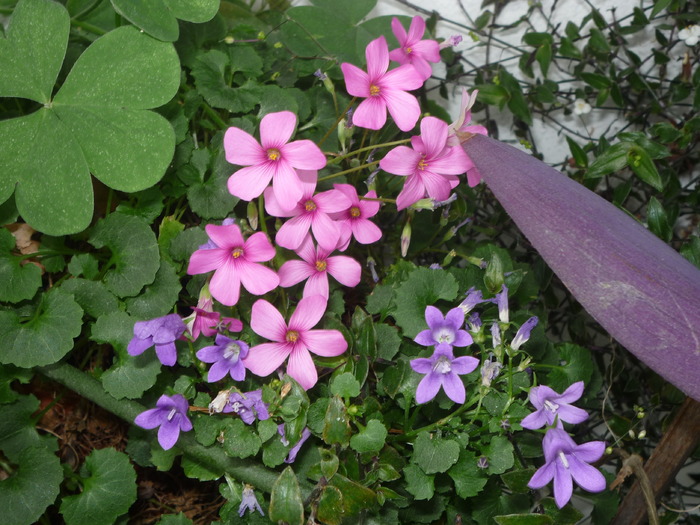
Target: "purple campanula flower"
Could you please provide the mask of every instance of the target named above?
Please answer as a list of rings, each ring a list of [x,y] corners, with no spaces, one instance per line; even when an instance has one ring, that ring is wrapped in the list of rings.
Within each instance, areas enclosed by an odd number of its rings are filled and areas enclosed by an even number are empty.
[[[186,326],[180,317],[176,314],[170,314],[165,316],[146,321],[139,321],[134,324],[134,336],[128,345],[127,350],[129,355],[136,356],[141,354],[147,349],[154,345],[157,356],[161,363],[167,366],[171,366],[175,365],[177,358],[177,352],[174,342],[186,331]]]
[[[427,306],[425,312],[425,318],[428,325],[429,329],[421,331],[415,338],[414,341],[423,346],[433,346],[435,345],[446,346],[451,350],[452,346],[464,347],[472,344],[473,340],[466,330],[460,329],[464,323],[464,313],[462,309],[458,307],[451,309],[444,317],[438,308],[432,306]]]
[[[235,392],[230,395],[229,401],[222,411],[225,413],[237,413],[243,422],[249,425],[253,423],[255,419],[262,420],[270,419],[269,413],[267,409],[267,404],[262,401],[262,397],[261,390],[255,390],[243,394]]]
[[[242,499],[238,511],[240,517],[242,517],[247,511],[254,512],[257,510],[260,514],[264,516],[264,512],[258,502],[256,497],[252,486],[248,484],[245,484],[242,495]]]
[[[290,449],[286,459],[285,458],[285,463],[289,464],[293,463],[296,459],[296,457],[302,446],[311,435],[311,431],[305,426],[300,437],[296,444]],[[278,425],[278,434],[280,435],[280,439],[283,445],[285,446],[289,445],[289,441],[286,438],[285,425],[283,423]]]
[[[498,323],[493,323],[491,327],[492,342],[492,346],[495,348],[502,344],[500,328],[498,324]]]
[[[197,358],[206,363],[214,363],[210,369],[208,375],[207,380],[209,383],[218,381],[223,378],[228,374],[236,381],[241,381],[245,379],[246,371],[242,359],[246,357],[248,353],[249,347],[245,342],[238,340],[234,340],[221,334],[217,334],[215,341],[215,345],[202,348],[196,354]]]
[[[470,331],[475,332],[481,332],[482,322],[480,316],[477,311],[476,313],[471,314],[467,321]]]
[[[475,287],[471,287],[466,293],[466,298],[460,303],[459,308],[461,308],[465,314],[469,313],[475,306],[481,303],[487,302],[491,301],[488,299],[484,299],[481,290],[477,290]]]
[[[499,312],[499,320],[503,323],[508,323],[509,321],[508,289],[503,283],[502,289],[491,301],[496,304],[497,304]]]
[[[520,328],[517,332],[511,343],[511,348],[514,350],[518,350],[520,346],[529,340],[531,332],[538,324],[538,319],[535,315],[526,321]]]
[[[419,384],[416,391],[416,403],[421,404],[426,403],[434,398],[442,386],[449,398],[458,403],[464,403],[466,398],[465,388],[459,376],[472,372],[479,365],[479,360],[470,356],[454,357],[451,346],[447,344],[439,344],[430,358],[421,358],[413,359],[410,363],[413,370],[422,374],[426,374]]]
[[[543,442],[543,447],[546,463],[537,470],[528,483],[528,487],[535,489],[540,489],[554,479],[554,497],[557,505],[560,509],[570,500],[573,489],[573,480],[583,489],[590,492],[602,492],[606,487],[606,481],[603,475],[594,467],[589,464],[598,460],[604,454],[606,444],[602,441],[594,441],[578,445],[573,440],[562,428],[552,428],[546,432]]]
[[[477,467],[481,469],[487,469],[489,466],[489,462],[487,457],[485,456],[480,456],[478,460],[477,461]]]
[[[563,393],[559,394],[548,386],[542,385],[531,388],[529,395],[529,400],[537,410],[524,418],[521,422],[522,427],[532,430],[552,425],[558,417],[559,427],[562,421],[575,424],[580,423],[588,418],[588,413],[584,410],[570,405],[582,396],[584,389],[584,381],[579,381],[568,387]]]
[[[139,426],[146,429],[151,429],[159,427],[158,436],[158,440],[161,446],[164,450],[168,450],[174,446],[179,437],[180,431],[190,431],[193,427],[191,422],[187,416],[189,406],[187,401],[181,394],[176,394],[172,396],[162,395],[158,400],[155,408],[144,411],[135,418],[134,422]]]
[[[499,375],[500,371],[503,367],[502,363],[492,359],[493,355],[492,353],[489,358],[482,366],[481,372],[482,378],[482,385],[488,387],[490,386],[492,381]]]

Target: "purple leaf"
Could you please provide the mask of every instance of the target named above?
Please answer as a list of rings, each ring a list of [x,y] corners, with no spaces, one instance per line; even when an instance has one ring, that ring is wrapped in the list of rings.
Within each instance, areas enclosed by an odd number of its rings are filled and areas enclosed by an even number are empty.
[[[520,229],[581,304],[610,334],[648,366],[691,397],[700,400],[700,271],[671,248],[622,211],[591,191],[531,156],[505,144],[481,135],[475,135],[462,144],[496,197]]]

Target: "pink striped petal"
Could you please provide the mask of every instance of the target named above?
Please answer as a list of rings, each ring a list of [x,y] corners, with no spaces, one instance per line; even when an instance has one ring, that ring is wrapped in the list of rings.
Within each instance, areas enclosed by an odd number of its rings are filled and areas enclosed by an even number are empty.
[[[339,355],[347,350],[347,342],[339,330],[323,330],[310,330],[304,336],[304,341],[310,351],[317,355],[325,357],[334,357]]]
[[[319,170],[326,166],[326,157],[315,143],[305,139],[292,142],[287,144],[281,148],[282,155],[295,169],[312,170]]]
[[[406,146],[398,146],[387,153],[385,157],[381,160],[379,165],[381,169],[389,173],[402,176],[406,176],[414,174],[421,159],[421,154],[413,149]]]
[[[261,232],[257,232],[250,236],[244,244],[244,256],[247,261],[254,262],[265,262],[271,260],[276,255],[276,251],[270,242],[265,233]]]
[[[346,286],[351,287],[355,287],[360,282],[361,276],[361,265],[354,259],[347,256],[334,256],[329,258],[326,260],[327,266],[327,270],[337,281]]]
[[[212,296],[218,301],[227,306],[232,306],[238,302],[240,291],[240,278],[231,258],[222,266],[216,270],[212,278],[209,286]]]
[[[391,23],[392,31],[396,38],[398,42],[400,47],[404,47],[408,40],[408,36],[406,31],[401,23],[397,17],[393,17]]]
[[[248,201],[252,200],[258,197],[270,183],[275,173],[275,164],[270,161],[265,162],[265,163],[239,169],[230,176],[227,183],[229,193],[243,200]]]
[[[421,113],[420,107],[416,98],[404,91],[392,90],[382,91],[382,97],[390,114],[400,130],[407,132],[413,129],[419,118]],[[413,67],[411,66],[400,66],[403,67]],[[418,74],[415,73],[418,78]]]
[[[291,138],[295,130],[297,123],[297,119],[295,114],[289,111],[280,111],[282,112],[270,113],[264,116],[261,121],[260,126],[261,145],[264,150],[271,148],[281,149]]]
[[[279,284],[279,277],[274,271],[258,263],[251,263],[247,261],[242,261],[238,263],[238,270],[240,277],[241,284],[245,287],[248,292],[255,295],[262,295],[276,288]]]
[[[294,168],[282,157],[277,163],[276,170],[273,179],[273,190],[279,206],[283,209],[293,209],[304,194],[304,188]]]
[[[317,257],[315,247],[312,240],[311,235],[307,235],[298,248],[296,252],[304,261],[314,267]]]
[[[397,197],[397,210],[401,210],[411,205],[424,197],[425,193],[425,188],[419,176],[411,175],[407,177],[403,188]]]
[[[421,173],[421,179],[424,186],[429,197],[438,201],[444,201],[450,196],[451,186],[448,180],[444,177],[431,171],[426,170]]]
[[[320,247],[330,252],[337,246],[340,234],[340,229],[336,222],[332,221],[327,214],[319,211],[313,214],[311,225],[314,237],[316,240]]]
[[[369,96],[368,92],[368,97],[359,104],[353,115],[353,122],[355,126],[374,130],[378,130],[382,128],[386,122],[386,104],[383,98],[379,96]]]
[[[319,193],[314,197],[314,201],[317,205],[319,209],[326,213],[334,213],[344,211],[351,207],[352,203],[351,201],[343,192],[333,189],[334,190],[329,190]]]
[[[219,249],[211,249],[209,250],[198,250],[193,253],[190,258],[187,270],[188,275],[193,275],[205,273],[215,270],[223,266],[230,257],[230,251]]]
[[[375,242],[381,238],[382,232],[380,228],[372,222],[366,219],[360,219],[358,220],[352,221],[351,226],[353,235],[358,242],[362,244],[370,244]]]
[[[344,63],[340,65],[344,76],[347,91],[350,95],[358,97],[370,97],[370,82],[367,73],[358,67],[348,63]]]
[[[280,367],[291,352],[291,345],[287,343],[264,343],[250,348],[248,355],[242,361],[245,367],[257,376],[264,377],[270,374]]]
[[[275,217],[291,217],[298,214],[298,207],[287,209],[283,209],[278,202],[272,187],[267,187],[264,192],[265,208],[268,214]]]
[[[263,299],[259,299],[254,304],[252,308],[250,326],[255,333],[269,340],[279,342],[284,342],[287,330],[287,325],[279,311],[270,303]]]
[[[415,56],[417,56],[425,60],[425,61],[435,63],[440,62],[441,59],[439,51],[439,44],[434,40],[429,40],[425,39],[415,43],[411,46]]]
[[[226,132],[224,136],[224,146],[226,159],[229,163],[241,166],[248,166],[260,164],[268,160],[265,151],[254,137],[248,133],[236,127],[230,127]]]
[[[424,19],[418,15],[415,15],[412,20],[409,29],[407,38],[409,45],[413,46],[422,38],[425,32],[426,26]]]
[[[230,249],[243,246],[244,240],[241,232],[239,226],[234,224],[226,225],[221,225],[207,224],[205,230],[210,239],[220,248],[225,249]]]
[[[423,86],[424,80],[416,70],[414,66],[410,64],[404,64],[388,72],[384,75],[379,83],[380,88],[385,88],[379,93],[384,93],[389,90],[399,92],[411,91],[419,88]],[[412,95],[408,95],[411,97],[415,99]],[[418,104],[416,99],[416,105]]]
[[[387,71],[389,64],[389,55],[387,42],[384,36],[380,36],[380,37],[370,42],[367,46],[365,51],[367,67],[367,72],[371,83],[380,77]]]
[[[310,277],[316,273],[315,268],[307,262],[296,260],[284,262],[279,271],[280,286],[285,287],[290,287]]]
[[[277,233],[274,241],[280,246],[291,250],[295,250],[299,247],[306,237],[311,226],[312,220],[311,215],[307,213],[303,213],[285,222]]]
[[[312,359],[309,353],[305,348],[297,346],[290,355],[287,368],[287,373],[292,377],[306,390],[312,387],[316,384],[318,377],[316,369]]]
[[[420,127],[421,133],[420,137],[425,148],[426,157],[431,160],[439,156],[446,146],[448,131],[448,125],[441,120],[435,117],[426,117],[421,120]],[[432,162],[430,166],[432,170]]]
[[[312,271],[312,275],[308,278],[303,291],[303,297],[321,296],[328,300],[329,294],[329,286],[327,272],[319,272],[314,268]]]
[[[290,318],[288,327],[291,329],[298,330],[301,334],[302,340],[305,340],[305,332],[309,330],[318,323],[323,316],[326,310],[327,302],[326,298],[319,296],[312,296],[310,297],[305,297],[299,301],[298,306]]]

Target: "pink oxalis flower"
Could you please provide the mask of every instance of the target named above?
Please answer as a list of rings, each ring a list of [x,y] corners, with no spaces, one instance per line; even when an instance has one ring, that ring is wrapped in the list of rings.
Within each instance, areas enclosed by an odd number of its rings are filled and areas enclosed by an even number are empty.
[[[278,245],[291,250],[296,250],[306,237],[310,228],[319,245],[329,251],[335,250],[340,236],[340,226],[328,215],[347,209],[350,205],[350,201],[343,193],[336,190],[330,190],[314,194],[316,184],[315,175],[310,183],[311,174],[303,174],[303,193],[295,206],[290,209],[285,207],[274,192],[269,189],[265,190],[265,204],[266,210],[270,215],[278,217],[293,217],[284,223],[276,235],[275,241]]]
[[[436,63],[440,61],[439,44],[433,40],[421,40],[425,32],[426,26],[425,22],[422,17],[415,15],[411,22],[408,33],[406,31],[399,20],[395,16],[391,23],[393,32],[397,39],[400,47],[390,52],[389,55],[390,59],[401,64],[409,64],[413,65],[424,81],[432,75],[432,68],[429,62]]]
[[[263,377],[268,375],[281,366],[288,356],[287,373],[292,377],[306,390],[317,384],[318,376],[310,352],[325,357],[332,357],[342,354],[347,348],[347,342],[338,330],[311,330],[317,324],[325,312],[327,303],[325,298],[319,295],[302,298],[287,324],[278,310],[268,301],[261,299],[254,303],[251,316],[251,328],[259,335],[271,341],[250,348],[248,355],[243,361],[245,365],[253,374]]]
[[[367,72],[349,63],[341,64],[348,93],[353,96],[366,98],[357,107],[352,118],[354,126],[377,130],[383,127],[386,121],[387,109],[401,131],[408,131],[414,127],[421,113],[417,99],[405,91],[417,89],[422,86],[424,80],[415,68],[408,63],[388,72],[389,62],[389,54],[386,39],[382,36],[369,43],[366,49]]]
[[[337,222],[340,227],[340,238],[337,250],[346,251],[352,236],[361,244],[371,244],[380,239],[382,235],[380,228],[368,219],[378,213],[380,206],[380,202],[376,201],[360,199],[354,186],[347,184],[335,184],[334,188],[344,194],[350,202],[350,206],[341,212],[331,215]],[[377,198],[376,191],[370,191],[364,196],[368,198]]]
[[[471,125],[471,109],[475,102],[478,94],[478,90],[473,90],[471,94],[463,87],[461,102],[460,112],[456,121],[451,124],[448,129],[448,146],[454,146],[461,147],[459,138],[456,133],[467,133],[480,134],[488,136],[487,130],[484,126],[478,125]],[[470,187],[476,186],[481,180],[481,175],[476,167],[471,162],[471,166],[467,171],[467,182]]]
[[[356,260],[346,256],[329,256],[330,252],[320,247],[315,248],[310,236],[307,236],[297,251],[302,260],[292,260],[285,262],[279,270],[280,286],[285,287],[292,286],[308,278],[302,296],[321,295],[327,299],[329,295],[328,275],[333,276],[337,281],[346,286],[353,287],[359,283],[361,276],[361,266]]]
[[[186,272],[191,275],[215,271],[210,283],[210,290],[213,297],[223,304],[230,306],[238,302],[241,284],[249,292],[255,295],[265,294],[278,286],[279,278],[275,272],[259,263],[271,260],[275,255],[276,251],[264,233],[258,232],[244,240],[239,227],[235,224],[218,226],[209,224],[205,229],[215,247],[196,250],[192,255]]]
[[[243,325],[241,321],[235,318],[225,317],[222,318],[220,313],[213,310],[213,301],[207,283],[201,289],[197,306],[192,308],[193,313],[183,320],[191,336],[192,340],[196,340],[200,334],[210,337],[218,333],[218,331],[224,328],[232,332],[238,332],[243,329]]]
[[[391,150],[380,162],[381,169],[393,174],[407,177],[403,188],[397,198],[397,209],[401,210],[420,200],[426,195],[436,201],[445,201],[449,196],[450,192],[458,183],[457,175],[465,173],[473,164],[460,147],[447,146],[448,125],[435,117],[426,117],[420,122],[421,135],[412,137],[411,142],[412,147],[399,146]]]
[[[296,115],[288,110],[265,115],[260,122],[260,143],[248,133],[236,127],[232,127],[227,130],[224,137],[224,145],[227,162],[245,167],[238,170],[231,175],[228,181],[228,188],[230,193],[244,200],[249,201],[259,196],[272,180],[273,189],[282,206],[292,206],[302,197],[302,184],[295,169],[316,170],[325,167],[326,159],[320,149],[310,140],[289,141],[295,130],[297,122]]]

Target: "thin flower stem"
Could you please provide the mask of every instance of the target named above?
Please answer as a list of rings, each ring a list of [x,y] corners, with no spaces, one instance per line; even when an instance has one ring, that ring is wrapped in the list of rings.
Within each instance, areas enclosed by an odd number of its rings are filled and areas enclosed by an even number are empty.
[[[404,144],[410,142],[410,138],[390,142],[372,145],[355,150],[343,155],[332,158],[328,164],[335,164],[347,158],[358,154],[365,151],[380,148],[387,147]]]
[[[264,206],[264,197],[262,193],[258,199],[258,213],[259,217],[258,221],[260,225],[262,231],[268,236],[268,228],[266,222],[266,218]]]
[[[228,124],[220,117],[218,113],[211,108],[208,104],[204,103],[203,102],[202,107],[205,113],[222,129],[228,128]]]
[[[361,200],[372,201],[388,203],[392,203],[394,204],[396,203],[396,199],[387,198],[379,197],[371,197],[359,196],[360,201]]]
[[[412,431],[399,435],[397,435],[395,439],[401,441],[407,441],[412,439],[420,433],[425,431],[429,432],[436,429],[441,426],[447,424],[450,420],[464,412],[472,405],[474,398],[471,398],[452,413],[433,423]],[[481,404],[482,395],[480,396],[477,408],[477,412]]]
[[[346,174],[355,172],[370,167],[377,165],[381,161],[375,161],[353,168],[346,170],[341,171],[336,173],[319,178],[318,181],[319,182],[332,179]]]
[[[347,112],[352,106],[356,100],[356,97],[353,97],[343,112],[339,115],[334,123],[328,130],[318,143],[319,147],[324,143],[335,129],[337,129],[337,126]]]

